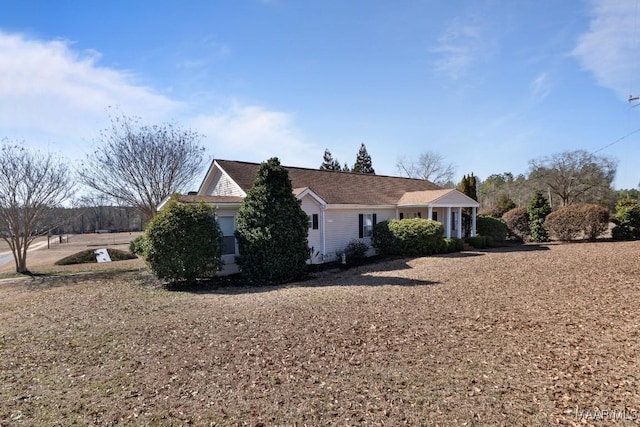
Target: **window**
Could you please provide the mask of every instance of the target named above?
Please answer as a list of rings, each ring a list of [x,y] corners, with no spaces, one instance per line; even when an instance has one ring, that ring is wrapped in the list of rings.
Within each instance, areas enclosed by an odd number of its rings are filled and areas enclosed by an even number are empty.
[[[438,219],[438,217],[437,212],[433,211],[435,212],[432,212],[432,219],[435,221],[439,220]]]
[[[404,219],[404,213],[400,212],[399,214],[399,218],[400,220]]]
[[[377,221],[376,214],[359,214],[359,238],[371,237],[373,233],[373,227]]]
[[[309,218],[309,228],[315,230],[319,229],[319,219],[318,214],[312,214]]]
[[[418,212],[413,214],[414,218],[421,218],[421,212]]]
[[[219,216],[217,219],[223,236],[222,255],[234,255],[236,252],[236,239],[234,234],[235,228],[235,216]]]

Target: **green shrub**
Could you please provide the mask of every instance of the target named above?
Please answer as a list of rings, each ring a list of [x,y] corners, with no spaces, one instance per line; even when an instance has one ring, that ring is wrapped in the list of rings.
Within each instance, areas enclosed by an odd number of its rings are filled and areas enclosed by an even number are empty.
[[[399,220],[390,220],[389,227],[394,236],[395,245],[399,254],[404,255],[429,255],[434,253],[438,250],[444,229],[441,223],[430,219],[414,218]]]
[[[97,263],[96,255],[93,249],[88,249],[66,257],[55,262],[55,265],[70,265],[86,263]],[[111,248],[107,248],[107,251],[112,261],[118,261],[138,258],[133,253]]]
[[[536,191],[533,196],[527,207],[527,210],[529,215],[531,240],[535,242],[544,242],[549,240],[546,230],[544,227],[544,222],[547,216],[552,211],[548,201],[540,191]]]
[[[496,218],[489,216],[478,216],[476,222],[477,235],[486,236],[491,237],[493,241],[501,241],[505,240],[508,234],[509,230],[506,224],[502,219]]]
[[[464,247],[464,243],[462,239],[454,238],[443,238],[441,242],[439,253],[449,253],[458,252],[462,251]]]
[[[526,207],[516,207],[506,212],[502,218],[504,220],[511,235],[525,241],[529,240],[530,232],[530,226],[529,215]]]
[[[146,238],[144,234],[137,237],[130,242],[129,249],[131,253],[141,257],[144,257],[145,252],[147,243]]]
[[[488,236],[478,235],[479,236],[469,237],[465,240],[469,245],[477,249],[482,249],[489,248],[494,246],[494,242],[492,237]]]
[[[416,218],[398,220],[394,219],[387,222],[386,226],[382,225],[374,228],[373,243],[377,251],[382,254],[391,254],[407,256],[422,255],[429,255],[438,252],[442,243],[443,227],[441,223],[430,219]],[[376,231],[379,233],[376,237]]]
[[[377,223],[373,226],[372,245],[375,249],[378,254],[383,255],[388,255],[397,253],[395,246],[395,241],[393,233],[389,227],[389,221],[385,220]]]
[[[345,248],[343,252],[345,255],[347,262],[360,261],[366,257],[366,253],[369,249],[369,247],[364,241],[357,239],[352,239]]]
[[[302,278],[306,272],[306,261],[309,257],[308,238],[308,217],[301,207],[301,202],[294,196],[287,170],[281,166],[278,158],[271,158],[267,162],[263,162],[258,169],[257,176],[238,211],[236,235],[240,254],[237,260],[243,276],[249,281],[262,284],[279,283]]]
[[[613,222],[616,224],[612,231],[612,237],[617,240],[633,240],[640,239],[640,205],[638,205],[638,201],[633,199],[621,199],[616,205],[616,214]]]
[[[222,234],[214,215],[214,209],[202,203],[198,204],[187,204],[179,203],[175,200],[171,200],[164,209],[155,216],[146,227],[143,244],[136,246],[143,248],[145,261],[149,270],[158,278],[171,281],[190,281],[200,278],[212,276],[224,266],[221,259],[222,247]]]

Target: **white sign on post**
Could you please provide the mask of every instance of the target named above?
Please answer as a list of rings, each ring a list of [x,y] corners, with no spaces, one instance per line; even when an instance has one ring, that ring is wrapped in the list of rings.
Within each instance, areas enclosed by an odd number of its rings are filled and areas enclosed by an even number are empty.
[[[112,261],[106,248],[102,248],[94,251],[98,263],[106,262],[110,262]]]

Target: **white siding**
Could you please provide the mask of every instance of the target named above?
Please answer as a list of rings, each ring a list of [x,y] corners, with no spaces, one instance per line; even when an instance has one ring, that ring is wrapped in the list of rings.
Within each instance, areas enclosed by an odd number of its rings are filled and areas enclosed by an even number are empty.
[[[311,252],[309,262],[315,264],[323,262],[322,253],[322,231],[321,208],[317,201],[308,195],[301,199],[301,206],[304,211],[309,217],[308,244]],[[318,229],[314,229],[311,227],[312,223],[311,221],[314,214],[318,215]]]
[[[378,223],[388,219],[395,218],[395,209],[368,209],[364,208],[336,209],[330,209],[325,212],[326,218],[325,224],[326,226],[326,255],[328,261],[335,260],[352,239],[359,239],[359,214],[376,214]],[[371,238],[363,238],[364,243],[371,245]],[[372,250],[369,254],[373,254]]]
[[[236,196],[243,197],[244,194],[238,185],[233,181],[225,174],[218,171],[213,178],[209,186],[205,190],[205,195],[212,196]]]

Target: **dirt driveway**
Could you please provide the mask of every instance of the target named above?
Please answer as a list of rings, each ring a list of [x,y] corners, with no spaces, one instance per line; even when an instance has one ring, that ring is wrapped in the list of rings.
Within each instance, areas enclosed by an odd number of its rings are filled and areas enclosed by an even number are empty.
[[[554,245],[397,260],[319,276],[311,280],[286,286],[262,288],[224,288],[204,293],[172,292],[156,287],[146,274],[136,273],[40,278],[28,283],[0,284],[0,425],[391,425],[504,425],[634,425],[640,419],[640,242]]]

